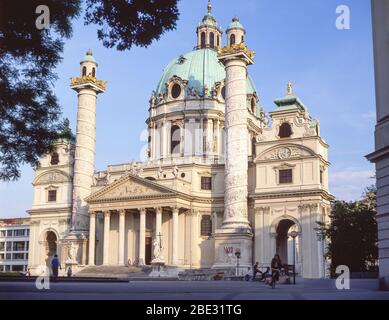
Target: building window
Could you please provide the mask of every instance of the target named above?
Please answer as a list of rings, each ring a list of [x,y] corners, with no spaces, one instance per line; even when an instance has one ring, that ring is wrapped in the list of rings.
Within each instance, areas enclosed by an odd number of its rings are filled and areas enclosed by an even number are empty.
[[[292,169],[286,169],[282,170],[279,170],[279,183],[282,184],[289,184],[293,182],[293,180]]]
[[[201,236],[208,237],[212,235],[212,223],[211,216],[209,215],[203,215],[201,221]]]
[[[226,88],[224,85],[221,90],[221,95],[223,99],[224,101],[226,97]]]
[[[279,135],[280,138],[288,138],[292,135],[292,131],[291,127],[289,123],[285,122],[280,126]]]
[[[242,35],[241,39],[241,43],[244,43],[244,36]]]
[[[256,138],[254,138],[256,137],[252,138],[252,154],[253,158],[256,157]]]
[[[256,103],[254,96],[251,100],[251,109],[252,113],[256,114],[255,113]]]
[[[236,41],[235,36],[233,33],[230,37],[230,46],[235,44]]]
[[[7,230],[7,237],[12,237],[13,235],[13,230]]]
[[[0,230],[0,237],[5,237],[6,235],[6,230]]]
[[[51,159],[50,163],[51,165],[55,165],[59,164],[59,154],[56,152],[55,152],[51,155]]]
[[[24,251],[25,249],[25,242],[23,241],[15,241],[17,242],[13,242],[13,251]]]
[[[25,243],[25,251],[28,251],[29,249],[29,243],[27,240]]]
[[[0,255],[0,261],[4,260],[5,259],[5,255],[6,254],[2,253]]]
[[[6,253],[6,260],[11,260],[12,258],[12,257],[11,253]]]
[[[210,177],[201,177],[201,190],[212,190],[212,178]]]
[[[215,44],[214,46],[214,34],[212,31],[210,34],[210,47],[213,48],[214,48]]]
[[[324,175],[323,170],[320,170],[320,184],[323,184],[324,179],[323,178],[323,173]]]
[[[180,97],[181,93],[182,90],[180,85],[176,83],[176,84],[173,85],[171,89],[171,95],[173,99],[176,99]]]
[[[6,249],[7,251],[11,251],[12,249],[12,242],[6,242]]]
[[[48,190],[48,202],[56,202],[57,198],[57,190]]]
[[[172,126],[171,131],[171,154],[180,154],[180,127],[176,126]]]
[[[96,71],[94,67],[92,69],[92,77],[96,77]]]
[[[201,48],[205,48],[206,46],[205,39],[206,35],[205,32],[202,32],[201,35]]]
[[[217,39],[217,45],[219,48],[220,44],[220,37],[218,34]]]
[[[16,271],[20,272],[24,270],[24,266],[22,265],[13,265],[13,267],[12,271]]]
[[[82,69],[82,76],[86,76],[86,68],[85,65]]]
[[[24,254],[22,253],[14,253],[12,259],[13,260],[24,260]]]
[[[25,236],[25,231],[24,229],[20,229],[18,230],[14,230],[14,236],[17,237]]]
[[[4,251],[5,249],[5,242],[0,242],[0,251]]]

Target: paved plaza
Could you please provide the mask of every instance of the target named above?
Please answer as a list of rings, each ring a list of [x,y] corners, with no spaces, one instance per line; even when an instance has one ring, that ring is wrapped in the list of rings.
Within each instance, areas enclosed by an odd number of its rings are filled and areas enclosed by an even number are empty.
[[[351,280],[351,290],[345,291],[340,291],[336,289],[334,280],[305,280],[299,279],[299,283],[295,285],[279,285],[274,290],[262,283],[226,281],[203,282],[199,281],[190,282],[178,281],[136,281],[117,283],[97,283],[63,282],[51,283],[49,290],[37,290],[34,282],[0,282],[0,300],[29,299],[55,299],[80,300],[84,299],[135,300],[273,300],[277,299],[288,300],[389,300],[389,292],[378,291],[377,280]]]

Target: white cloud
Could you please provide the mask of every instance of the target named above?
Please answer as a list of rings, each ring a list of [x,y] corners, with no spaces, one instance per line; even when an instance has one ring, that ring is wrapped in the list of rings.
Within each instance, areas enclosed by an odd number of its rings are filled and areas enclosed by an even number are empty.
[[[333,195],[339,200],[351,201],[360,199],[366,187],[371,185],[375,183],[374,174],[376,173],[372,170],[361,170],[349,168],[347,169],[341,170],[330,173],[330,190]]]

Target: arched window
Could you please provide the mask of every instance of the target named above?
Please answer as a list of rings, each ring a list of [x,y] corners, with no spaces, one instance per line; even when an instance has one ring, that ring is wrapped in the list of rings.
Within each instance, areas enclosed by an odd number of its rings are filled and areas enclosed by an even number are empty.
[[[86,68],[85,65],[82,69],[82,76],[86,76]]]
[[[226,89],[224,85],[221,90],[221,94],[223,99],[225,100],[226,96]]]
[[[203,215],[201,221],[201,236],[208,237],[212,235],[212,223],[211,216],[209,215]]]
[[[290,124],[288,122],[284,122],[280,127],[279,132],[279,137],[282,138],[289,138],[292,134],[292,130]]]
[[[235,43],[236,41],[235,36],[233,33],[230,37],[230,45],[236,44]]]
[[[54,152],[53,154],[52,152],[50,164],[53,165],[57,165],[59,162],[59,154],[56,152]]]
[[[214,48],[214,34],[212,31],[210,34],[210,47],[213,48]]]
[[[205,48],[206,47],[206,43],[205,39],[206,35],[205,32],[202,32],[201,35],[201,48]]]
[[[173,99],[176,99],[180,97],[181,93],[182,89],[181,91],[181,86],[178,84],[176,83],[172,86],[171,91],[171,95]]]
[[[95,77],[96,76],[96,72],[94,66],[92,69],[92,77]]]
[[[244,35],[242,35],[241,39],[241,43],[244,43]]]
[[[180,144],[181,140],[180,135],[180,127],[179,127],[175,125],[171,127],[171,154],[179,154],[180,152]]]
[[[217,39],[217,45],[219,48],[220,44],[220,37],[218,34]]]
[[[251,109],[252,113],[256,114],[255,113],[256,103],[254,96],[251,100]]]

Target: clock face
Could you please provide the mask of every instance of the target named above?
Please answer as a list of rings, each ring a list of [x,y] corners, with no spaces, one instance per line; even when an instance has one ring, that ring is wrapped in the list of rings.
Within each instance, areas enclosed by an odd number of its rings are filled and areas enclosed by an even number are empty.
[[[288,148],[283,148],[279,151],[279,155],[278,153],[280,159],[286,159],[290,158],[291,154],[291,150]]]

